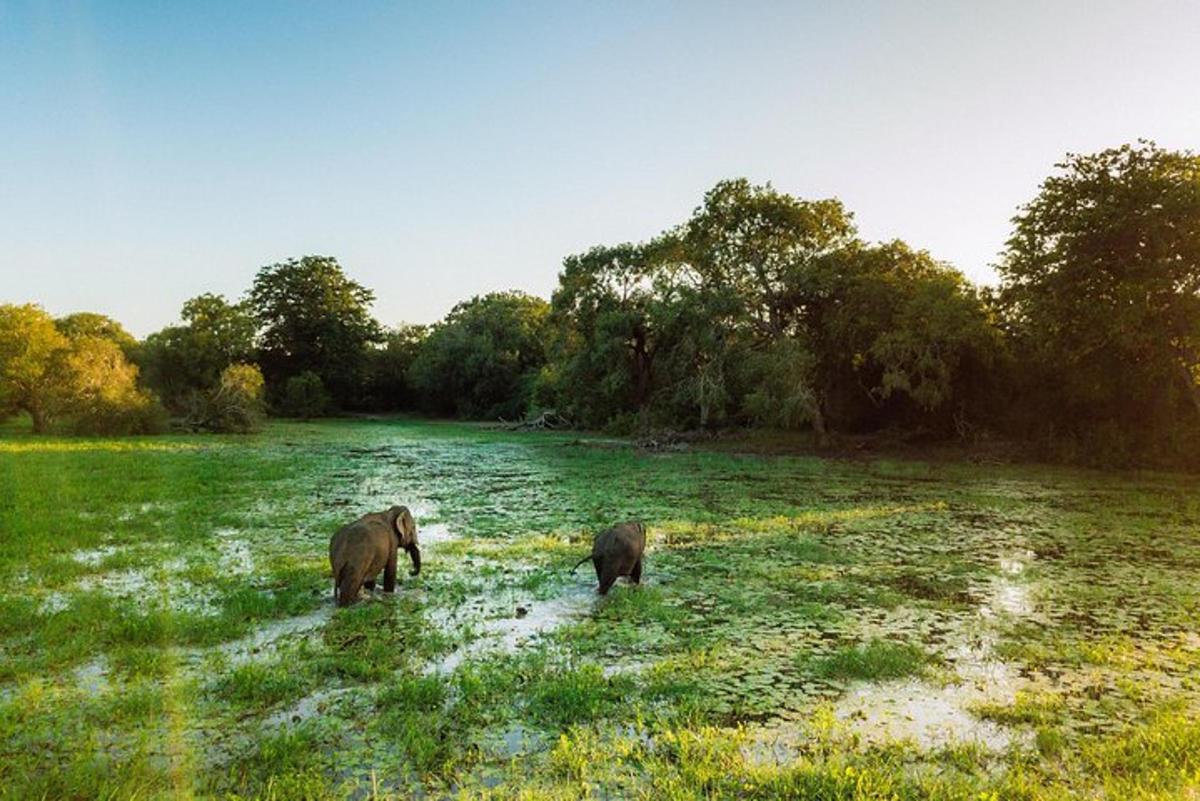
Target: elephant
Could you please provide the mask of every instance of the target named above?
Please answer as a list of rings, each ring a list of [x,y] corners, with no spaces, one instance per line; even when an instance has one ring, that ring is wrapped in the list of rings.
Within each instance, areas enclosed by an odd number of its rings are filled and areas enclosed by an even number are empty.
[[[591,554],[578,562],[572,569],[572,573],[581,565],[589,560],[593,562],[599,583],[598,594],[605,595],[619,576],[628,575],[634,583],[640,583],[646,539],[646,529],[643,523],[636,521],[630,521],[616,525],[601,532],[595,538]]]
[[[399,548],[405,548],[412,561],[411,575],[418,576],[421,566],[421,557],[418,545],[415,520],[406,506],[393,506],[385,512],[367,514],[342,528],[331,537],[329,553],[334,582],[334,599],[337,606],[347,606],[357,601],[362,587],[373,590],[379,570],[384,570],[384,591],[389,593],[395,590]]]

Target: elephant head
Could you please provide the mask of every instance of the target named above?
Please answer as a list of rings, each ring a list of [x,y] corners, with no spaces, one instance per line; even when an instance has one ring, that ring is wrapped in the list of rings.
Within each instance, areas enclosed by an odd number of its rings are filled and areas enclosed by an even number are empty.
[[[407,506],[393,506],[387,513],[389,524],[397,540],[397,547],[402,548],[409,554],[413,566],[410,574],[416,577],[419,573],[421,566],[421,557],[417,537],[417,529],[415,521]]]

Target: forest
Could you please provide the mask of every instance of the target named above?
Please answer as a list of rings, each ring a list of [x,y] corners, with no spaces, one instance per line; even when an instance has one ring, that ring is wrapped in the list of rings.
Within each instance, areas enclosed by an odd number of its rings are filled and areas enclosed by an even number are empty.
[[[242,298],[203,294],[184,302],[178,322],[138,341],[110,316],[84,311],[56,319],[36,304],[0,305],[0,417],[27,416],[35,432],[113,435],[182,430],[228,432],[255,431],[266,414],[305,419],[347,413],[414,412],[465,419],[516,420],[548,410],[576,427],[622,435],[658,430],[715,432],[738,427],[806,431],[818,447],[848,436],[883,434],[905,441],[1013,442],[1028,457],[1109,466],[1200,467],[1200,156],[1142,141],[1092,154],[1066,156],[1012,220],[1012,233],[996,264],[998,286],[975,286],[955,267],[904,241],[868,242],[859,237],[852,212],[836,199],[803,199],[741,179],[716,183],[689,218],[648,241],[600,245],[566,257],[550,300],[511,290],[463,300],[436,324],[386,326],[370,314],[375,297],[330,256],[307,255],[262,267]]]

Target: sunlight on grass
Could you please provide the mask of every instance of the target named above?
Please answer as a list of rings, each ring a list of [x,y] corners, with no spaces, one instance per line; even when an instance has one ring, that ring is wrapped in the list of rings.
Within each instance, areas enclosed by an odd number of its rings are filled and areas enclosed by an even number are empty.
[[[10,582],[0,604],[0,778],[0,797],[407,798],[417,795],[492,798],[1000,799],[1179,798],[1197,787],[1200,741],[1186,711],[1200,707],[1200,688],[1184,680],[1200,663],[1192,626],[1200,601],[1200,497],[1194,484],[1163,474],[1123,478],[1047,468],[830,461],[693,452],[651,455],[571,436],[527,435],[440,423],[351,420],[274,424],[253,439],[59,441],[0,436],[0,571]],[[851,682],[976,681],[964,652],[1012,679],[1014,692],[959,711],[1016,732],[1012,753],[974,742],[862,744],[862,721],[834,716]],[[347,519],[398,501],[423,509],[418,524],[438,525],[420,574],[347,610],[329,605],[328,536]],[[601,527],[635,516],[650,530],[642,586],[622,581],[601,600],[591,570],[569,571]],[[991,612],[1014,586],[1035,592],[1036,614]]]

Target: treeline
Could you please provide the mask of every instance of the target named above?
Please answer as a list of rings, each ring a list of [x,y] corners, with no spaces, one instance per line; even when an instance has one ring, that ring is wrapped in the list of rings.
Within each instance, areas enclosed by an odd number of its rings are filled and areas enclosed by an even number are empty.
[[[747,426],[812,430],[817,438],[886,430],[912,437],[975,439],[993,434],[1030,443],[1040,455],[1109,464],[1156,463],[1200,465],[1200,158],[1142,142],[1092,155],[1069,156],[1014,219],[1014,231],[998,266],[999,288],[975,288],[958,270],[903,242],[863,242],[848,211],[838,200],[803,200],[741,180],[719,182],[687,220],[647,242],[602,246],[566,258],[550,302],[515,291],[490,294],[461,303],[436,325],[385,328],[370,316],[373,292],[348,278],[333,258],[310,256],[264,267],[241,301],[206,294],[184,303],[181,322],[136,342],[113,321],[95,314],[53,320],[35,306],[0,308],[0,412],[26,410],[39,431],[58,425],[80,431],[144,431],[163,426],[168,416],[195,430],[251,430],[265,412],[308,418],[341,411],[416,411],[469,418],[512,419],[550,408],[577,425],[623,433],[652,428],[696,429]]]

